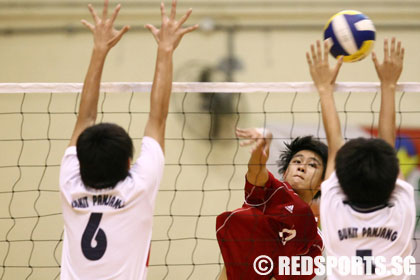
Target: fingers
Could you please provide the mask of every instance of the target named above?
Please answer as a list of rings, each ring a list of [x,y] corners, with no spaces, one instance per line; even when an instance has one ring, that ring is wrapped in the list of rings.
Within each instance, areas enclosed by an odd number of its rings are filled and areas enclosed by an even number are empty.
[[[108,10],[109,0],[105,0],[104,2],[104,6],[102,15],[102,19],[105,21],[107,18]]]
[[[191,14],[192,13],[192,9],[190,8],[183,17],[179,20],[178,25],[178,27],[182,26],[184,24]]]
[[[197,23],[196,25],[186,28],[184,28],[181,32],[182,35],[184,35],[193,31],[197,29],[199,26]]]
[[[389,59],[389,52],[388,39],[385,39],[384,42],[384,62],[387,62]]]
[[[118,42],[122,37],[130,28],[130,26],[127,26],[127,25],[123,27],[111,40],[107,42],[109,44],[107,45],[113,46],[118,43]]]
[[[93,25],[85,20],[81,20],[81,23],[84,25],[93,32],[94,32],[94,27],[95,29],[94,25]]]
[[[378,71],[379,65],[379,63],[375,52],[373,50],[372,55],[372,60],[377,71]]]
[[[95,23],[96,23],[100,20],[95,11],[93,8],[94,7],[90,4],[88,4],[88,8],[92,16]]]
[[[259,139],[272,138],[272,133],[266,128],[252,128],[244,129],[236,128],[236,129],[235,133],[237,137],[247,139],[252,139],[254,140]]]
[[[331,47],[325,39],[324,44],[323,42],[324,49],[322,49],[321,44],[321,43],[318,39],[316,43],[316,48],[312,43],[311,48],[311,56],[308,52],[306,55],[307,61],[309,65],[316,64],[321,61],[328,63],[328,59],[329,53]]]
[[[121,38],[130,28],[130,26],[126,25],[117,33],[117,34],[114,38],[114,39],[117,43]]]
[[[331,47],[327,40],[324,40],[324,62],[328,63],[328,62],[329,54],[328,56]]]
[[[343,63],[343,56],[340,56],[338,60],[334,69],[333,76],[333,78],[331,82],[334,83],[335,83],[337,77],[340,69]]]
[[[404,55],[404,49],[400,41],[398,41],[393,37],[391,40],[390,47],[388,39],[384,39],[384,59],[382,64],[379,62],[377,56],[375,52],[372,52],[372,60],[374,64],[377,71],[384,63],[388,63],[392,61],[396,58],[403,59]]]
[[[125,25],[119,32],[118,35],[118,37],[120,33],[122,38],[122,34],[123,35],[128,31],[129,31],[131,27],[129,25]]]
[[[254,143],[255,139],[260,138],[263,136],[259,134],[261,133],[258,133],[257,129],[253,128],[247,129],[243,129],[237,128],[235,133],[238,138],[248,139],[252,139],[252,143],[253,141]]]
[[[240,146],[243,147],[248,146],[254,144],[255,140],[253,139],[249,140],[244,140],[240,142]]]
[[[318,39],[316,43],[317,51],[317,60],[322,60],[322,55],[321,44],[319,40]]]
[[[395,37],[394,36],[391,40],[391,44],[389,49],[388,45],[388,41],[389,40],[385,39],[384,46],[384,62],[395,59],[396,58],[403,59],[404,53],[404,49],[402,46],[401,41],[399,41],[397,42]]]
[[[111,23],[113,24],[115,21],[121,8],[121,6],[122,5],[118,4],[115,9],[111,17]]]
[[[306,56],[307,62],[310,67],[312,67],[313,63],[312,65],[312,60],[311,60],[309,52],[306,52]]]
[[[176,16],[176,8],[177,2],[176,0],[172,0],[172,4],[170,18],[171,20],[175,20]]]
[[[145,26],[152,34],[156,40],[158,42],[159,42],[158,33],[159,33],[159,29],[158,29],[154,26],[150,24],[146,24]]]
[[[166,17],[165,6],[163,2],[162,1],[160,7],[161,11],[161,15],[162,21],[163,23],[163,21]]]
[[[402,61],[404,58],[404,54],[405,50],[402,46],[401,41],[398,41],[396,49],[396,56],[400,58]]]
[[[251,134],[249,133],[249,129],[244,129],[236,128],[236,129],[235,133],[238,138],[250,138]]]
[[[399,40],[397,44],[396,54],[399,56],[401,55],[401,43]]]
[[[395,55],[396,45],[395,47],[396,41],[394,36],[391,40],[391,44],[390,55],[393,56]]]
[[[317,61],[317,57],[315,53],[315,48],[313,44],[311,44],[311,51],[312,59],[313,63],[316,63]]]

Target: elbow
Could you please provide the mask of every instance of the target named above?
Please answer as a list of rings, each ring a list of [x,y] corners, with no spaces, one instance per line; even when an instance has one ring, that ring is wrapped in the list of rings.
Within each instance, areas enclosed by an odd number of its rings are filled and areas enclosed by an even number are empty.
[[[158,110],[151,110],[149,114],[149,118],[152,119],[158,123],[162,123],[166,122],[168,115],[168,109],[164,110],[162,109]]]

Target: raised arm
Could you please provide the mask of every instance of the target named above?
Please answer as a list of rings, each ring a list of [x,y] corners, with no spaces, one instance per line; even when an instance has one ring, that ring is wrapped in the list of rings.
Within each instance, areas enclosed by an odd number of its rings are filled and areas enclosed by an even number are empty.
[[[396,43],[395,38],[392,38],[390,50],[387,38],[384,42],[384,58],[383,63],[379,63],[375,52],[372,53],[372,59],[381,84],[381,103],[379,121],[379,127],[378,132],[380,137],[393,147],[395,146],[396,131],[395,112],[395,92],[397,83],[402,71],[403,66],[404,50],[401,46],[401,42]]]
[[[312,78],[319,94],[320,98],[323,122],[328,144],[328,159],[325,178],[328,178],[335,169],[335,159],[337,152],[344,143],[341,131],[341,127],[339,117],[335,105],[334,96],[333,96],[336,78],[342,63],[342,58],[339,59],[335,67],[330,67],[328,59],[330,46],[325,41],[323,50],[322,50],[320,41],[317,41],[316,50],[314,45],[311,45],[311,54],[306,53],[307,60]]]
[[[88,70],[85,79],[82,91],[78,115],[76,123],[70,142],[69,146],[75,146],[79,136],[86,128],[95,124],[97,113],[97,108],[101,77],[106,57],[111,48],[116,45],[123,35],[129,30],[129,26],[125,26],[119,31],[112,27],[120,9],[121,5],[118,4],[110,18],[108,18],[108,4],[109,0],[105,0],[102,15],[100,18],[96,13],[91,4],[87,5],[94,20],[94,25],[84,20],[80,21],[93,33],[94,45]]]
[[[395,147],[396,132],[395,109],[395,93],[398,80],[402,72],[404,55],[404,48],[401,47],[401,42],[396,43],[395,37],[391,39],[391,48],[389,49],[388,39],[385,39],[384,44],[384,58],[383,63],[379,63],[375,52],[372,53],[372,59],[381,84],[381,100],[379,121],[378,130],[378,137],[381,138],[393,147]]]
[[[198,24],[187,28],[182,27],[192,12],[191,8],[179,21],[176,21],[176,5],[177,1],[173,0],[170,16],[166,15],[164,3],[161,3],[161,15],[162,19],[161,28],[159,29],[149,24],[145,25],[152,33],[158,44],[157,58],[156,62],[154,78],[152,87],[150,103],[150,111],[144,134],[155,139],[164,151],[164,139],[169,103],[172,87],[173,63],[173,53],[184,35],[198,28]]]
[[[246,175],[248,182],[256,186],[265,186],[265,184],[269,178],[268,171],[266,167],[266,163],[268,159],[269,155],[269,150],[272,139],[272,134],[269,130],[260,128],[241,129],[237,128],[236,133],[237,137],[242,139],[246,139],[246,141],[242,142],[241,146],[253,145],[250,158],[248,164],[248,170]]]

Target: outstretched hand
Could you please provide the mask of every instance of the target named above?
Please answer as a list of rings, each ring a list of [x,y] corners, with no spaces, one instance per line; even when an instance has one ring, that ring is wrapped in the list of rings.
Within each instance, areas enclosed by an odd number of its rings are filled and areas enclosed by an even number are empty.
[[[165,7],[163,1],[161,4],[161,15],[162,19],[161,28],[159,29],[154,26],[150,24],[145,25],[146,28],[150,30],[157,42],[160,48],[164,48],[166,50],[172,51],[176,49],[184,35],[197,29],[199,24],[189,27],[183,28],[182,26],[187,20],[192,13],[192,9],[189,9],[185,15],[178,21],[176,21],[176,9],[177,1],[173,0],[172,5],[171,12],[169,18],[166,14]]]
[[[252,145],[251,153],[254,155],[259,155],[260,163],[264,163],[268,160],[269,154],[269,150],[270,146],[273,136],[271,132],[267,129],[261,128],[252,128],[244,129],[236,128],[236,136],[241,139],[245,140],[239,143],[241,147]]]
[[[339,58],[335,67],[330,67],[328,59],[331,46],[329,45],[327,41],[324,41],[324,47],[322,52],[321,43],[319,40],[316,43],[316,51],[313,43],[311,46],[311,55],[307,51],[306,56],[310,71],[310,73],[316,87],[320,93],[326,90],[332,92],[334,88],[335,82],[339,71],[342,65],[343,61],[342,57]]]
[[[401,45],[400,40],[396,45],[396,39],[392,37],[391,44],[391,48],[389,49],[388,39],[384,39],[384,58],[383,63],[379,63],[375,52],[372,53],[372,59],[377,73],[382,85],[388,85],[395,86],[402,72],[404,55],[405,50]]]
[[[94,48],[98,50],[107,52],[114,46],[115,46],[122,37],[131,27],[126,25],[120,30],[116,30],[114,27],[114,23],[122,5],[118,4],[110,18],[108,18],[108,8],[109,0],[105,0],[102,14],[102,18],[98,16],[95,11],[91,4],[88,5],[89,10],[93,17],[94,25],[85,20],[81,20],[82,24],[86,26],[93,33],[94,39]]]

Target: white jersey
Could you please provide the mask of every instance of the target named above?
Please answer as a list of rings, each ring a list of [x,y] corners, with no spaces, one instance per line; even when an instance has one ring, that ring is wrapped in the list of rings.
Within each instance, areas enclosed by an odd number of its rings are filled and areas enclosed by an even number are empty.
[[[335,171],[321,186],[321,198],[320,213],[323,236],[327,255],[336,257],[345,256],[370,256],[374,257],[381,256],[385,257],[382,268],[390,271],[394,267],[391,263],[393,256],[410,257],[412,253],[412,237],[415,225],[415,212],[414,191],[412,186],[401,179],[397,179],[395,188],[387,205],[370,209],[358,209],[344,202],[346,197],[339,184]],[[387,277],[376,275],[352,275],[342,276],[337,269],[333,269],[333,274],[328,277],[329,280],[335,279],[410,279],[405,274]]]
[[[152,233],[152,222],[155,200],[164,169],[164,157],[161,147],[153,138],[144,137],[142,142],[141,155],[130,170],[129,175],[125,180],[120,182],[112,189],[98,190],[87,188],[82,183],[76,151],[76,147],[68,147],[62,160],[60,175],[60,185],[64,223],[64,236],[61,267],[61,280],[98,279],[119,279],[123,280],[132,279],[141,280],[146,279],[148,258]]]

